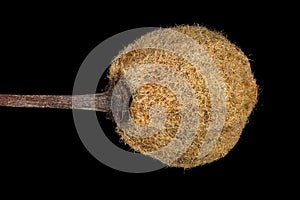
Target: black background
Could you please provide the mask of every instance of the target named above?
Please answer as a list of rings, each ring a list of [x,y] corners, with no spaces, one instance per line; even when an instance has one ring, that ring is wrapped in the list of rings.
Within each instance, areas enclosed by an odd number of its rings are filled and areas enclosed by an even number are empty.
[[[286,10],[279,5],[264,7],[260,5],[241,5],[236,8],[226,8],[221,5],[218,9],[213,5],[202,8],[192,5],[175,9],[163,7],[159,4],[146,12],[142,9],[135,9],[119,11],[114,10],[112,6],[84,7],[78,8],[42,5],[36,8],[18,7],[13,6],[1,14],[1,54],[0,93],[27,94],[61,94],[70,95],[77,72],[81,64],[90,51],[106,38],[123,31],[138,27],[159,26],[166,27],[178,24],[192,24],[197,23],[226,33],[229,39],[237,44],[251,60],[252,69],[260,89],[259,101],[238,143],[226,157],[210,164],[187,170],[172,168],[168,168],[145,174],[130,174],[114,170],[97,161],[85,148],[78,137],[74,124],[71,110],[11,108],[0,108],[1,137],[2,159],[1,164],[4,168],[3,175],[8,175],[7,179],[2,179],[9,188],[37,187],[42,191],[52,191],[48,186],[54,186],[53,191],[64,190],[68,186],[85,186],[90,185],[103,191],[102,185],[119,189],[129,185],[133,189],[139,186],[144,186],[152,181],[158,181],[151,185],[151,190],[161,190],[166,186],[174,185],[181,186],[196,187],[198,192],[205,186],[212,188],[240,187],[249,188],[246,184],[253,183],[249,193],[254,190],[266,191],[266,185],[277,185],[278,178],[288,177],[287,172],[281,168],[283,162],[287,162],[285,155],[281,150],[283,141],[279,145],[277,134],[280,130],[284,120],[277,117],[280,110],[279,80],[280,53],[276,48],[286,42],[278,38],[286,38],[282,30],[278,28],[278,24],[289,26],[284,18],[280,14],[280,10]],[[175,192],[176,186],[172,190],[168,192]]]

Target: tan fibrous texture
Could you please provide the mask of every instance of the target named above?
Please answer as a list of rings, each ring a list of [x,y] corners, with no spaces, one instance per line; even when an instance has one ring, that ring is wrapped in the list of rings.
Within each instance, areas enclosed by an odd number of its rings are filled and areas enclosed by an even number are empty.
[[[111,65],[109,75],[110,81],[116,82],[129,70],[144,64],[159,64],[167,66],[179,72],[190,84],[196,96],[199,107],[199,121],[197,129],[197,133],[191,144],[181,156],[170,165],[176,167],[190,168],[217,160],[225,156],[235,145],[239,139],[243,129],[257,101],[258,89],[255,80],[251,71],[249,60],[239,48],[220,33],[208,29],[197,25],[191,26],[182,25],[171,28],[190,37],[199,43],[209,55],[215,64],[225,86],[225,97],[226,109],[225,122],[221,134],[212,150],[204,157],[199,157],[199,151],[204,140],[208,127],[209,122],[212,116],[211,109],[210,93],[201,74],[196,70],[194,66],[185,59],[172,52],[160,49],[154,49],[150,48],[138,49],[121,53]],[[129,109],[132,120],[139,126],[145,126],[150,123],[149,110],[152,105],[159,105],[163,107],[167,115],[164,128],[154,135],[143,138],[133,136],[128,134],[123,129],[117,127],[117,131],[120,135],[121,139],[136,151],[146,154],[150,152],[156,151],[165,146],[174,138],[181,122],[181,117],[180,113],[182,109],[178,100],[171,90],[158,84],[147,84],[135,89],[132,97],[132,101]],[[181,83],[172,83],[180,87]]]

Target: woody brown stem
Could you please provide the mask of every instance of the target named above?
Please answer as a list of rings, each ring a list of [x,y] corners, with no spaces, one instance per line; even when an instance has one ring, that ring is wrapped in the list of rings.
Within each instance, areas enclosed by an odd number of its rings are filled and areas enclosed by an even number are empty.
[[[4,94],[0,94],[0,106],[11,107],[18,107],[39,108],[47,108],[70,109],[75,109],[94,110],[98,111],[107,112],[110,110],[110,100],[111,96],[110,92],[105,92],[98,94],[76,95],[72,96],[56,95],[22,95]]]
[[[47,108],[68,109],[72,109],[91,110],[112,113],[111,106],[114,106],[114,119],[121,123],[126,123],[129,118],[129,113],[128,108],[130,100],[131,94],[130,89],[127,84],[125,80],[118,80],[113,82],[108,85],[106,92],[94,94],[78,95],[69,96],[65,95],[26,95],[4,94],[0,94],[0,107],[16,107],[39,108]],[[119,83],[115,85],[115,82]],[[114,96],[112,99],[112,94]]]

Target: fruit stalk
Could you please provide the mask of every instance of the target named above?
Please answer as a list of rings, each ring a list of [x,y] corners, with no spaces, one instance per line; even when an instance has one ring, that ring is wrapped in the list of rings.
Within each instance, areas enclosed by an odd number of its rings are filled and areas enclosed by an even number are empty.
[[[69,95],[26,95],[4,94],[0,94],[0,106],[9,107],[17,107],[38,108],[46,108],[69,109],[74,109],[93,110],[107,112],[110,110],[110,96],[109,92],[103,92],[105,93],[94,94],[67,96]]]

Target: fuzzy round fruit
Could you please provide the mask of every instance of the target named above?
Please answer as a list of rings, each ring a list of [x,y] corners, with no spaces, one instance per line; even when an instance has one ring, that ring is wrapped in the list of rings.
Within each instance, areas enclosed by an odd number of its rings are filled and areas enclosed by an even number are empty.
[[[117,83],[126,73],[135,68],[149,64],[163,65],[173,69],[186,79],[192,88],[196,98],[199,120],[197,124],[190,124],[197,127],[196,134],[188,148],[176,160],[171,163],[167,163],[169,166],[190,168],[217,160],[223,157],[232,149],[239,139],[243,129],[247,122],[249,116],[257,102],[258,90],[255,80],[251,71],[249,60],[241,50],[220,33],[197,25],[191,26],[182,25],[170,28],[170,30],[176,31],[187,36],[197,42],[203,48],[213,61],[224,85],[226,110],[224,125],[215,145],[207,155],[200,157],[199,153],[205,139],[209,123],[212,117],[212,108],[211,95],[204,78],[191,63],[176,53],[164,49],[142,48],[131,49],[130,46],[119,54],[110,67],[109,76],[110,81]],[[123,141],[129,145],[134,150],[147,155],[164,147],[175,138],[178,130],[183,119],[181,113],[183,108],[176,95],[168,88],[157,83],[149,83],[134,89],[132,96],[132,101],[129,108],[131,119],[137,126],[144,127],[152,121],[149,116],[150,108],[157,105],[164,108],[166,114],[166,118],[164,122],[164,128],[160,130],[155,134],[145,137],[137,137],[131,134],[127,130],[117,127],[117,131]],[[153,43],[156,41],[150,36],[145,36],[140,40],[135,41],[135,46],[139,46],[139,43]],[[172,75],[167,73],[157,72],[157,76],[162,77]],[[179,89],[182,83],[168,83],[173,84]],[[161,161],[165,162],[169,155],[167,153]],[[167,37],[164,42],[168,43],[169,41]],[[181,51],[180,46],[176,51]],[[181,95],[186,95],[183,90]],[[176,147],[172,150],[176,152]]]

